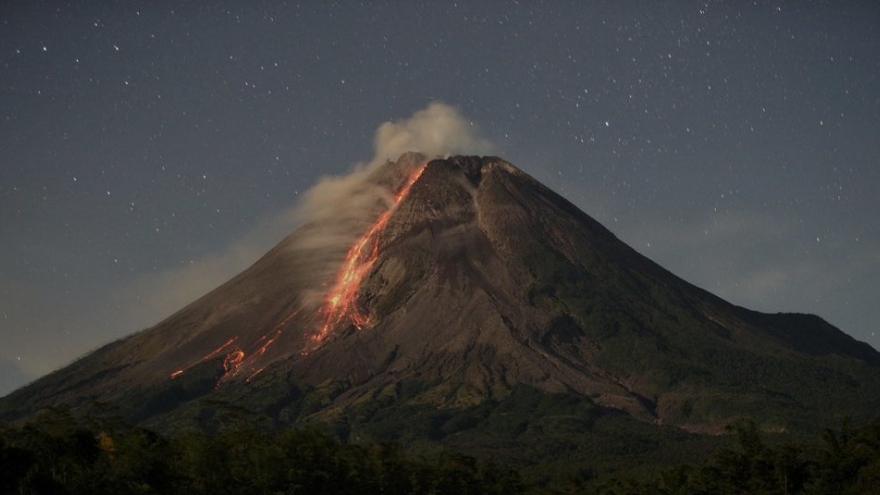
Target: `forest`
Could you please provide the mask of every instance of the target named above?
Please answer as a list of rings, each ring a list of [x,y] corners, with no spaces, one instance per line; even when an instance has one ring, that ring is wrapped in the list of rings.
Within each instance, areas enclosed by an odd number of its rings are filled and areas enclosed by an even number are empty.
[[[105,420],[74,418],[67,410],[51,409],[24,426],[0,425],[0,494],[288,494],[309,493],[338,494],[450,494],[582,493],[591,494],[880,494],[880,421],[853,428],[849,422],[825,430],[815,441],[804,442],[763,435],[751,421],[738,421],[728,426],[728,443],[697,464],[681,464],[659,468],[651,475],[621,473],[594,479],[572,478],[539,483],[522,477],[516,469],[457,452],[414,453],[395,441],[364,445],[341,443],[317,428],[291,428],[271,432],[240,425],[212,434],[190,432],[167,438],[145,429]]]

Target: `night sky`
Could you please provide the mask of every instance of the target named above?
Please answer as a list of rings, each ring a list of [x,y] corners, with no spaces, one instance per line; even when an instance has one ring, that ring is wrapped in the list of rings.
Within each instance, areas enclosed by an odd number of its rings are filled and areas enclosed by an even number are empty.
[[[152,325],[243,269],[297,226],[291,207],[324,174],[342,174],[373,159],[375,130],[386,121],[403,124],[430,105],[457,114],[476,153],[500,155],[572,201],[634,248],[685,279],[736,304],[766,312],[814,312],[859,339],[880,348],[880,220],[880,4],[874,1],[796,2],[606,2],[380,2],[1,2],[0,16],[0,395],[109,341]]]

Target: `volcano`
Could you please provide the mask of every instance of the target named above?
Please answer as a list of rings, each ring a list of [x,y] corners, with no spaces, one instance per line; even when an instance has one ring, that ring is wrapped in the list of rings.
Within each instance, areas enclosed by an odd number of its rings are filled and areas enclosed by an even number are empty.
[[[848,416],[858,421],[872,419],[880,408],[880,354],[814,315],[764,314],[736,306],[686,282],[630,248],[599,223],[513,165],[497,157],[460,156],[431,160],[409,153],[371,172],[365,183],[386,193],[353,216],[306,223],[241,274],[149,329],[110,344],[0,400],[0,420],[17,420],[49,406],[66,405],[86,415],[108,407],[125,420],[170,433],[188,428],[213,429],[235,421],[256,421],[269,427],[314,422],[329,425],[347,440],[399,438],[415,442],[439,442],[478,452],[550,441],[560,444],[613,423],[648,436],[661,431],[668,435],[713,434],[738,417],[751,417],[766,431],[813,431]]]

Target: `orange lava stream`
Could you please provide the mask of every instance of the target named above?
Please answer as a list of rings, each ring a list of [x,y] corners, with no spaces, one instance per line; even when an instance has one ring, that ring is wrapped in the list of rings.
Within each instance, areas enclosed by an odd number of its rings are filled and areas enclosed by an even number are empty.
[[[318,319],[323,323],[309,338],[313,344],[304,346],[302,353],[306,354],[313,350],[328,337],[333,328],[346,320],[359,329],[371,323],[369,316],[357,305],[357,297],[361,283],[372,267],[378,257],[379,239],[393,213],[410,191],[425,169],[425,164],[411,173],[395,196],[389,209],[381,213],[373,223],[349,250],[338,273],[335,284],[327,294],[323,306],[304,323],[307,327],[315,324]],[[260,337],[250,348],[247,353],[239,346],[234,344],[238,337],[233,337],[191,365],[175,371],[169,375],[172,380],[194,366],[216,357],[227,351],[223,359],[223,373],[216,383],[218,387],[224,382],[243,372],[248,372],[245,381],[250,381],[262,372],[266,365],[257,366],[257,361],[282,335],[284,326],[299,314],[304,308],[300,307],[289,314],[275,326],[273,330]]]
[[[236,372],[241,365],[243,361],[245,356],[244,352],[240,350],[236,350],[228,354],[225,358],[223,364],[224,371],[227,373],[232,373]]]
[[[261,372],[263,367],[257,368],[255,361],[267,351],[279,338],[283,332],[283,326],[296,316],[303,308],[299,308],[288,315],[274,327],[272,331],[260,337],[254,345],[260,345],[252,352],[246,353],[241,347],[232,345],[239,337],[232,337],[219,347],[212,351],[196,362],[182,369],[176,370],[168,376],[173,380],[192,367],[218,356],[226,349],[231,346],[233,347],[225,356],[223,360],[223,374],[217,381],[217,386],[244,371],[249,371],[248,381]]]
[[[202,358],[200,362],[205,361],[219,354],[224,349],[233,343],[238,337],[232,337],[224,344],[208,354]]]
[[[206,355],[198,361],[190,365],[185,368],[177,370],[170,374],[170,377],[172,380],[183,373],[188,369],[198,364],[206,361],[220,354],[224,349],[233,344],[237,337],[233,337],[219,347]]]
[[[253,351],[246,355],[244,351],[238,348],[228,354],[224,360],[224,373],[217,382],[217,386],[244,371],[249,372],[246,381],[250,381],[261,372],[262,372],[266,365],[257,367],[257,360],[266,353],[269,348],[280,338],[283,333],[283,328],[288,322],[299,314],[302,308],[299,308],[289,314],[274,327],[272,331],[262,336],[257,340],[255,344],[263,343]]]
[[[327,294],[324,305],[320,311],[324,318],[324,324],[311,338],[313,342],[321,342],[328,336],[332,328],[347,318],[358,330],[370,324],[370,319],[357,304],[357,295],[362,281],[369,272],[378,257],[379,237],[399,204],[409,193],[412,187],[424,171],[425,165],[413,170],[395,196],[390,208],[382,213],[349,250],[338,274],[336,283]]]

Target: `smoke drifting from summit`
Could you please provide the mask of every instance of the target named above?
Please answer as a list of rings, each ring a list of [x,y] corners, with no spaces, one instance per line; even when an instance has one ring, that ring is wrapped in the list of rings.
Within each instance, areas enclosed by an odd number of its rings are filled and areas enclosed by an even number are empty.
[[[312,224],[316,228],[306,237],[301,237],[292,248],[307,252],[313,267],[322,267],[315,271],[320,279],[315,281],[315,286],[323,286],[334,277],[341,261],[350,247],[379,215],[393,206],[394,195],[411,170],[436,157],[459,153],[479,154],[488,152],[492,148],[489,142],[479,136],[474,125],[462,117],[454,107],[438,102],[433,102],[407,119],[397,122],[385,122],[376,129],[374,140],[374,156],[368,163],[356,165],[348,175],[323,177],[306,193],[302,201],[296,206],[295,215],[300,225]],[[323,296],[319,288],[314,297]]]
[[[398,122],[384,122],[376,129],[374,140],[374,157],[365,164],[358,164],[348,175],[323,177],[307,192],[304,199],[297,207],[297,215],[302,223],[334,221],[343,216],[364,214],[366,210],[375,209],[377,205],[387,205],[392,196],[394,184],[380,183],[379,170],[408,152],[418,153],[429,159],[457,154],[484,154],[491,151],[492,145],[484,139],[480,138],[474,125],[462,117],[454,107],[438,102],[433,102],[424,109],[416,112],[409,118]],[[399,172],[404,175],[406,167],[419,165],[419,163],[398,163]],[[405,161],[416,161],[416,157],[408,157]]]
[[[149,326],[170,315],[240,272],[285,236],[300,226],[313,223],[312,234],[290,248],[298,250],[315,262],[317,278],[314,282],[316,298],[323,284],[331,283],[341,260],[350,246],[382,210],[390,207],[395,189],[409,170],[434,157],[460,153],[484,154],[492,150],[492,144],[479,136],[476,126],[461,115],[454,107],[434,101],[405,120],[381,123],[375,131],[373,157],[367,162],[354,165],[350,173],[338,176],[325,176],[304,194],[301,200],[291,207],[263,220],[241,239],[219,252],[211,253],[183,267],[166,270],[140,278],[128,286],[114,292],[112,297],[121,314],[106,317],[114,323],[100,326],[128,331]],[[397,160],[396,164],[389,166],[389,160]],[[413,154],[401,156],[408,152],[416,152],[422,155]],[[126,325],[136,328],[119,328]]]
[[[473,123],[465,120],[454,107],[438,102],[433,102],[425,109],[415,112],[412,117],[399,123],[387,122],[380,125],[376,132],[374,140],[375,155],[371,163],[373,165],[381,164],[388,160],[393,160],[405,152],[414,151],[421,153],[430,158],[455,154],[487,154],[494,148],[488,141],[479,137]]]

